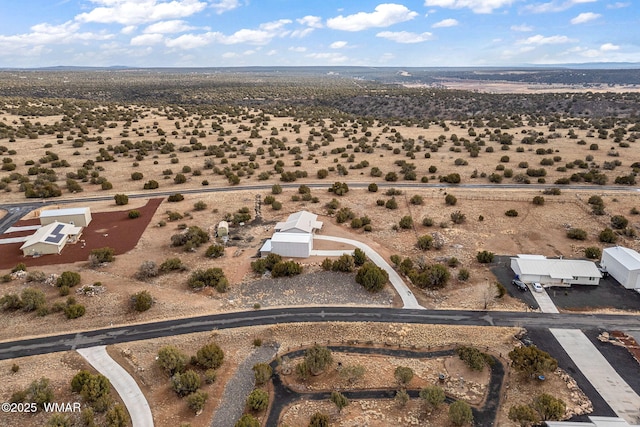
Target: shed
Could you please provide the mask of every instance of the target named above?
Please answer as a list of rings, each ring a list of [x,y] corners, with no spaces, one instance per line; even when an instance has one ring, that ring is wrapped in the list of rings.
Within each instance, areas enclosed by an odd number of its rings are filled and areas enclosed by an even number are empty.
[[[217,232],[217,237],[223,237],[228,236],[229,232],[229,225],[227,221],[220,221],[217,227],[216,234]]]
[[[77,226],[84,227],[88,226],[92,219],[91,213],[89,207],[83,207],[81,208],[74,208],[60,209],[44,210],[40,212],[40,221],[41,225],[47,225],[57,221],[58,222],[65,223]]]
[[[559,259],[550,259],[542,256],[520,255],[516,257],[511,258],[511,267],[515,274],[524,282],[538,282],[544,285],[553,286],[569,286],[573,284],[586,285],[598,285],[602,275],[594,262],[583,260]]]
[[[634,250],[619,246],[604,248],[600,265],[605,268],[608,273],[627,289],[640,289],[640,254]]]
[[[54,222],[38,229],[33,235],[28,238],[20,248],[25,256],[34,256],[48,254],[60,254],[65,245],[70,241],[76,241],[83,228],[59,222]]]

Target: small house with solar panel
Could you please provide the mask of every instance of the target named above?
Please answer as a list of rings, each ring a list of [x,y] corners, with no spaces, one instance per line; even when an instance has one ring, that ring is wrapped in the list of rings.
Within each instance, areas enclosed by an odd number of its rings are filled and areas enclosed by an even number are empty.
[[[87,227],[92,219],[91,212],[89,207],[83,207],[79,208],[54,209],[41,211],[39,216],[41,225],[47,225],[55,222],[59,222],[74,225],[74,226]]]
[[[25,256],[36,256],[48,254],[60,254],[62,250],[67,243],[76,242],[82,231],[82,227],[56,221],[43,226],[36,231],[33,235],[28,238],[20,248]]]

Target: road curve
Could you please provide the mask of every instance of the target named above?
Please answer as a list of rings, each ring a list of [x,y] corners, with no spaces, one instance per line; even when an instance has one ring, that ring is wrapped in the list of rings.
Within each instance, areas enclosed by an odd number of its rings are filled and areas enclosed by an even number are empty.
[[[73,350],[101,345],[105,345],[222,329],[290,323],[311,322],[369,322],[419,324],[435,324],[481,326],[506,326],[548,328],[603,329],[640,332],[640,315],[588,314],[552,314],[533,312],[468,311],[456,310],[431,310],[341,306],[337,307],[319,307],[290,307],[234,312],[123,326],[20,340],[0,342],[0,360],[4,360],[26,356]]]

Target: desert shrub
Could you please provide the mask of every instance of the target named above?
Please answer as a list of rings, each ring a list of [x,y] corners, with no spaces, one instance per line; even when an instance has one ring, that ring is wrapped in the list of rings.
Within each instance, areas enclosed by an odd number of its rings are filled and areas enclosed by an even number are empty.
[[[487,362],[489,356],[483,353],[479,350],[473,347],[462,346],[456,349],[456,352],[461,360],[471,369],[477,371],[482,371]]]
[[[223,245],[217,244],[215,244],[208,247],[205,253],[205,256],[211,258],[218,258],[224,255],[225,249]]]
[[[157,181],[153,180],[149,180],[144,184],[143,189],[147,190],[150,189],[155,189],[159,188],[159,184]]]
[[[43,291],[38,289],[30,288],[26,288],[22,290],[19,302],[16,302],[12,297],[8,302],[12,307],[16,307],[16,305],[24,311],[27,312],[35,311],[40,309],[46,305],[46,297]]]
[[[140,217],[141,215],[140,211],[138,210],[130,210],[128,213],[128,217],[131,219],[135,219]]]
[[[203,368],[208,369],[218,369],[222,365],[224,358],[224,351],[215,343],[209,343],[199,349],[196,354],[196,360],[197,364]]]
[[[254,379],[256,385],[263,385],[267,383],[270,379],[273,373],[271,366],[267,363],[259,363],[254,365],[252,369],[254,373]]]
[[[85,306],[81,304],[76,303],[74,304],[68,304],[64,309],[65,314],[68,319],[75,319],[80,317],[84,315],[86,311],[86,310]]]
[[[461,400],[457,400],[449,406],[449,418],[452,423],[457,426],[461,426],[467,424],[473,423],[473,414],[471,408],[468,403]]]
[[[115,249],[108,247],[102,247],[104,248],[99,248],[91,250],[90,255],[91,256],[95,257],[95,261],[99,263],[99,264],[103,263],[112,262],[115,260]]]
[[[522,427],[528,427],[526,426],[536,425],[539,421],[539,414],[529,405],[522,405],[514,405],[509,408],[508,418],[513,421],[517,423]]]
[[[622,215],[615,215],[611,217],[611,225],[613,229],[624,229],[628,224],[628,219]]]
[[[188,269],[182,262],[179,258],[168,258],[161,264],[159,268],[161,273],[167,273],[173,271],[184,271]]]
[[[153,298],[149,292],[145,290],[143,290],[131,296],[130,302],[132,309],[138,312],[143,312],[149,310],[152,306],[154,302]]]
[[[323,413],[317,412],[311,416],[308,427],[329,427],[330,423],[330,419],[328,415]]]
[[[228,289],[228,281],[222,269],[215,267],[217,268],[210,268],[206,270],[197,270],[192,273],[188,280],[188,285],[195,290],[200,290],[206,287],[212,287],[221,292],[226,292]]]
[[[386,204],[385,202],[385,207],[388,209],[394,210],[398,208],[398,205],[396,200],[395,197],[390,198],[392,199],[387,200]]]
[[[207,204],[203,201],[200,200],[195,203],[194,204],[194,210],[198,211],[202,211],[206,209],[207,208]]]
[[[177,373],[184,371],[187,365],[189,359],[187,355],[175,346],[171,345],[168,345],[160,348],[156,359],[160,367],[170,376],[172,376]]]
[[[596,247],[586,247],[584,250],[585,257],[589,259],[599,259],[601,256],[601,252],[600,248]]]
[[[460,211],[456,211],[450,214],[451,221],[455,224],[460,224],[464,223],[466,219],[466,215]]]
[[[449,269],[444,264],[435,264],[427,266],[418,270],[410,268],[409,266],[404,266],[404,260],[400,269],[407,271],[409,278],[413,284],[423,289],[427,288],[432,289],[437,289],[444,288],[448,282],[451,276]]]
[[[405,229],[411,229],[413,226],[413,220],[411,216],[404,216],[400,219],[399,224],[400,228]]]
[[[158,276],[159,272],[159,269],[157,265],[154,261],[147,260],[142,263],[139,267],[137,271],[134,276],[137,280],[141,280],[143,281]]]
[[[243,414],[241,418],[234,424],[234,427],[260,427],[261,425],[260,421],[253,416],[249,414]],[[328,416],[327,418],[327,422],[326,426],[328,427]]]
[[[18,263],[11,269],[11,273],[14,273],[20,271],[26,271],[27,269],[26,265],[23,263]]]
[[[356,266],[361,266],[367,261],[367,257],[364,251],[359,248],[355,248],[354,251],[353,255],[354,263]]]
[[[424,200],[422,196],[418,195],[415,195],[411,197],[410,202],[411,204],[416,205],[422,205],[424,204]]]
[[[71,287],[69,288],[79,285],[81,282],[81,278],[80,273],[68,271],[64,271],[58,278],[56,282],[56,286],[60,287],[64,286]]]
[[[433,226],[434,222],[434,221],[432,218],[428,217],[424,217],[422,221],[422,225],[428,227],[429,227]]]
[[[304,357],[304,362],[309,370],[313,375],[317,375],[326,369],[333,361],[331,351],[327,347],[316,344],[314,346],[306,350]]]
[[[282,191],[282,187],[278,184],[273,184],[271,190],[272,194],[277,195],[277,194],[281,194],[283,190]]]
[[[174,194],[169,195],[167,200],[170,202],[178,202],[184,200],[184,196],[182,194],[178,193],[174,193]]]
[[[370,183],[368,186],[368,191],[371,192],[377,192],[378,190],[378,185],[374,183]]]
[[[325,179],[328,175],[328,171],[325,169],[320,169],[317,171],[317,175],[318,179]]]
[[[142,180],[143,178],[143,174],[140,172],[133,172],[131,175],[131,179],[134,180]]]
[[[555,187],[551,188],[548,188],[544,190],[543,189],[543,194],[546,195],[559,195],[561,194],[561,190],[559,188]]]
[[[402,386],[406,386],[410,382],[414,375],[413,371],[410,367],[398,366],[394,372],[394,376],[397,382]]]
[[[544,374],[548,372],[553,372],[557,367],[557,360],[553,358],[550,354],[534,346],[515,347],[508,355],[511,360],[511,364],[514,369],[519,372],[530,378],[536,375]]]
[[[604,243],[614,243],[617,241],[618,237],[616,233],[611,229],[609,228],[604,228],[599,234],[599,240]]]
[[[178,396],[183,397],[196,392],[201,385],[201,379],[198,373],[193,370],[188,370],[183,373],[178,372],[174,374],[171,378],[171,384],[172,388]]]
[[[190,409],[196,414],[197,414],[203,410],[206,402],[208,398],[208,393],[201,391],[197,391],[192,393],[187,396],[187,404]]]
[[[470,272],[469,270],[465,268],[461,268],[458,273],[457,277],[459,281],[467,281],[470,277]]]
[[[388,280],[388,273],[383,269],[371,262],[365,262],[358,270],[355,278],[356,282],[364,287],[368,292],[378,292],[383,289]]]
[[[277,211],[281,210],[283,205],[282,204],[280,201],[274,200],[271,204],[272,209],[276,211]]]
[[[448,205],[452,206],[456,205],[457,201],[457,199],[454,195],[450,194],[447,194],[445,197],[445,203]]]
[[[269,394],[265,391],[261,389],[254,389],[247,398],[246,402],[246,406],[250,409],[256,411],[261,411],[265,410],[268,406],[269,402]]]
[[[571,239],[578,240],[586,240],[587,236],[587,232],[585,230],[577,228],[572,228],[567,231],[567,237]]]
[[[301,265],[294,261],[288,260],[290,261],[281,261],[275,264],[271,270],[272,277],[276,278],[279,277],[290,277],[296,275],[301,274],[303,269]]]
[[[423,235],[418,238],[416,246],[420,249],[422,250],[426,250],[430,249],[433,245],[433,237],[430,235]]]
[[[534,196],[532,203],[535,205],[544,205],[545,200],[543,196]]]
[[[518,214],[517,210],[513,209],[510,209],[505,212],[505,214],[506,216],[511,217],[517,217],[518,215]]]
[[[479,251],[476,256],[477,261],[481,263],[492,263],[494,258],[494,253],[484,250],[483,251]]]
[[[349,221],[355,218],[355,214],[351,209],[347,207],[342,207],[344,208],[340,208],[336,214],[336,220],[339,224],[342,223]]]
[[[429,386],[420,390],[419,396],[425,403],[429,410],[433,410],[439,407],[445,400],[446,396],[444,391],[441,387],[437,386]]]
[[[209,233],[197,226],[190,226],[185,232],[173,235],[171,238],[171,245],[175,247],[180,247],[184,246],[185,251],[190,251],[195,249],[199,247],[210,240]]]

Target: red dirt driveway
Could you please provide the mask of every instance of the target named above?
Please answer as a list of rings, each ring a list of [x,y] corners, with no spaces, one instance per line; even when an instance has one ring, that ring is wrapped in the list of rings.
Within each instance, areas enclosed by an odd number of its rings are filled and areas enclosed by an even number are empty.
[[[0,269],[12,268],[21,261],[28,267],[47,265],[72,263],[87,260],[92,249],[107,247],[114,248],[116,256],[123,254],[134,248],[151,220],[155,212],[164,199],[155,198],[149,200],[145,206],[136,209],[141,213],[140,218],[130,219],[128,215],[129,210],[110,212],[92,213],[92,222],[84,229],[79,242],[74,244],[67,244],[60,255],[44,255],[36,258],[23,256],[20,248],[23,243],[17,243],[0,245]],[[14,226],[37,225],[39,220],[18,221]],[[2,238],[17,237],[25,233],[11,233],[2,235]]]

